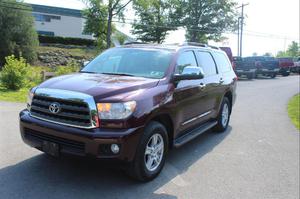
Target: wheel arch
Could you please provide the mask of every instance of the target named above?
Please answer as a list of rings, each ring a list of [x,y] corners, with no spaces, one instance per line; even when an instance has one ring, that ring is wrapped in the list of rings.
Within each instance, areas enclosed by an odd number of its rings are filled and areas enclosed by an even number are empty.
[[[173,147],[174,131],[174,123],[172,119],[172,118],[169,113],[158,113],[156,114],[151,116],[151,117],[147,122],[147,124],[152,121],[155,121],[160,123],[166,128],[168,136],[169,148],[171,148]]]

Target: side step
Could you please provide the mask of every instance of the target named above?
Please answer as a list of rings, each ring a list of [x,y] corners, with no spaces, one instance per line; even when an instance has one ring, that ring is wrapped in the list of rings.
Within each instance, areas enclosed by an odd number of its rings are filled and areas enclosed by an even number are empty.
[[[212,121],[214,122],[208,122],[195,129],[188,133],[183,135],[178,138],[174,140],[173,146],[176,148],[177,148],[185,144],[193,139],[198,136],[215,126],[217,123],[217,121]]]

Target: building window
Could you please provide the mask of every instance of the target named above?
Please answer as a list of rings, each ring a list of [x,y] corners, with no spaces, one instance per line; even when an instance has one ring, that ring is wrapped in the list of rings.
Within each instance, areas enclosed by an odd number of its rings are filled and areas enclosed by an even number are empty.
[[[36,32],[40,35],[53,36],[55,35],[54,32],[46,31],[38,31]]]
[[[32,14],[35,19],[35,21],[44,22],[51,22],[51,20],[61,20],[61,16],[48,15],[36,13],[32,13]]]

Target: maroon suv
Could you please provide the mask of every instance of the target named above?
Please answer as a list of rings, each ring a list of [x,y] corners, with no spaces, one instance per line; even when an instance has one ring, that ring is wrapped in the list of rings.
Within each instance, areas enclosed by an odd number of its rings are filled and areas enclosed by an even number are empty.
[[[228,125],[232,109],[236,96],[235,92],[237,79],[230,62],[225,53],[219,49],[201,45],[186,43],[181,45],[160,45],[132,44],[110,49],[104,52],[89,63],[78,73],[52,78],[32,89],[29,94],[27,108],[20,113],[20,128],[22,137],[25,143],[51,155],[70,154],[80,156],[90,156],[102,159],[117,159],[128,163],[127,171],[132,176],[143,181],[151,180],[159,174],[163,167],[168,149],[181,146],[211,128],[218,132],[224,132]]]

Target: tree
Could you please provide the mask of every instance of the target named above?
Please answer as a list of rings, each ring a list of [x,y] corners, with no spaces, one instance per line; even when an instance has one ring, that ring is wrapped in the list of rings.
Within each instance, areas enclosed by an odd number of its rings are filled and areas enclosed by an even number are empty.
[[[88,8],[82,11],[83,15],[86,19],[83,33],[88,34],[92,34],[93,36],[97,38],[97,40],[98,46],[101,50],[106,48],[106,41],[105,43],[107,32],[107,19],[108,15],[107,13],[107,9],[103,3],[102,0],[86,0],[88,1],[84,1]]]
[[[104,32],[101,30],[106,30],[105,34],[106,40],[106,48],[110,48],[111,46],[111,36],[113,31],[113,27],[112,23],[113,21],[113,17],[117,17],[121,19],[125,18],[124,17],[123,12],[125,8],[133,0],[108,0],[104,2],[103,0],[82,0],[88,5],[88,9],[84,11],[85,14],[87,18],[87,22],[89,22],[88,28],[85,30],[92,30],[96,29],[95,32]],[[94,25],[94,28],[91,27],[91,25]]]
[[[292,57],[296,57],[300,56],[300,48],[298,43],[294,41],[288,46],[287,54]]]
[[[5,0],[0,2],[0,65],[3,65],[5,61],[5,57],[13,54],[18,57],[24,57],[28,61],[32,63],[36,58],[36,48],[38,45],[38,39],[37,34],[34,28],[34,21],[31,15],[31,8],[27,5],[20,3],[15,0]]]
[[[254,53],[253,51],[252,56],[257,56],[258,55],[255,51]]]
[[[113,36],[113,38],[120,44],[118,45],[123,45],[126,41],[127,40],[127,36],[123,33],[118,31],[116,31]]]
[[[273,54],[269,52],[265,52],[267,53],[263,54],[263,56],[271,57],[272,55]]]
[[[139,40],[146,42],[151,42],[162,43],[167,35],[168,31],[177,29],[173,27],[169,17],[171,0],[138,0],[134,2],[133,7],[139,19],[134,21],[132,33],[137,35]]]
[[[292,57],[297,58],[295,57],[300,57],[300,48],[298,43],[294,41],[288,46],[288,47],[287,51],[279,51],[276,56],[277,57]]]
[[[226,31],[232,31],[236,29],[237,19],[237,14],[235,10],[237,3],[230,0],[173,0],[175,7],[176,5],[175,11],[172,15],[173,20],[175,20],[177,24],[186,28],[187,31],[186,36],[188,41],[195,42],[201,42],[205,43],[209,40],[221,41],[222,37],[222,33]]]

